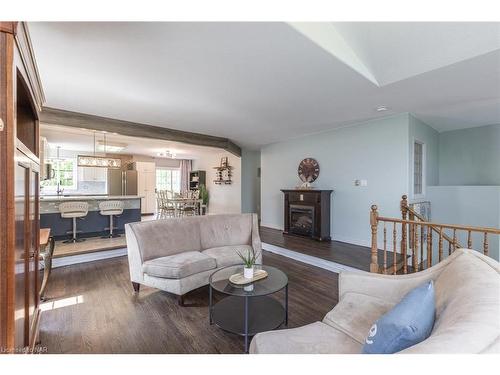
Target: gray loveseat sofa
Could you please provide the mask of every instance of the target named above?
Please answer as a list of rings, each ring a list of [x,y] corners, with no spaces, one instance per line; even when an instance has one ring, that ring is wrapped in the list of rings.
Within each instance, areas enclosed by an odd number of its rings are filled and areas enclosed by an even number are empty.
[[[134,290],[138,293],[141,284],[166,291],[179,296],[179,303],[183,305],[183,296],[188,292],[208,284],[209,276],[217,269],[232,265],[243,264],[235,251],[244,252],[252,248],[256,251],[261,252],[261,243],[258,230],[257,214],[227,214],[180,218],[132,223],[125,225],[130,275]],[[260,255],[258,263],[262,262]]]
[[[260,333],[253,338],[250,348],[250,353],[303,353],[348,354],[361,353],[363,344],[371,326],[378,318],[390,310],[408,291],[429,280],[434,280],[436,296],[436,319],[433,330],[429,338],[400,352],[425,354],[438,353],[500,353],[500,267],[498,262],[473,250],[457,249],[453,254],[440,263],[424,271],[406,275],[394,276],[361,272],[357,273],[347,272],[340,273],[339,286],[339,303],[324,317],[323,321],[296,328]]]

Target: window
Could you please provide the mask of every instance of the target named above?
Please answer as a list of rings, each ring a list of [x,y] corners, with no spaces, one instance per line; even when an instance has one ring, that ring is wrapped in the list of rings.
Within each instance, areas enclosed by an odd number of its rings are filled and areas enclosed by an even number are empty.
[[[179,169],[175,169],[157,168],[156,171],[156,186],[157,190],[169,190],[178,193],[180,193],[181,184],[180,171]]]
[[[424,144],[415,140],[414,144],[413,155],[413,197],[424,196],[425,176],[425,144]]]
[[[41,180],[41,184],[44,188],[44,190],[53,191],[57,190],[58,182],[60,189],[74,190],[77,189],[77,176],[76,159],[60,159],[52,161],[52,165],[54,173],[54,177],[50,179],[42,181]]]

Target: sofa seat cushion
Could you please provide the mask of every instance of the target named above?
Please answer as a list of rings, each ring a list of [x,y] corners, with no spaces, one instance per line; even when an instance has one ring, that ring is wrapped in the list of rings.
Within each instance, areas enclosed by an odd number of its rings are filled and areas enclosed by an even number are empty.
[[[157,277],[173,279],[178,279],[182,278],[205,271],[217,268],[215,259],[197,251],[189,251],[181,253],[153,259],[147,261],[143,263],[143,270],[147,275]]]
[[[213,248],[202,251],[202,253],[215,259],[218,267],[223,267],[242,264],[242,259],[238,256],[237,251],[243,254],[247,254],[248,251],[252,251],[252,247],[248,245],[237,245],[233,246],[226,246]]]
[[[390,310],[395,304],[378,298],[358,293],[349,292],[344,295],[336,306],[324,318],[322,322],[345,333],[361,345],[365,343],[366,337],[373,323]]]
[[[257,334],[253,339],[250,346],[250,353],[256,354],[260,353],[273,354],[360,354],[362,345],[341,331],[321,322],[316,322],[311,324],[297,328],[265,332]]]

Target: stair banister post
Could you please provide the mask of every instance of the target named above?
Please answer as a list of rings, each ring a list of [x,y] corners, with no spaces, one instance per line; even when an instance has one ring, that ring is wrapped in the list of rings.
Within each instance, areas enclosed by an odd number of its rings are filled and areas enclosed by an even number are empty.
[[[403,195],[400,204],[400,208],[402,215],[402,219],[405,220],[407,219],[408,207],[408,202],[407,195]]]
[[[378,214],[376,205],[372,205],[370,215],[370,222],[372,235],[371,250],[371,255],[370,272],[375,273],[379,273],[378,258],[378,246],[377,242],[378,220]]]
[[[402,222],[402,233],[401,248],[401,252],[403,260],[403,273],[406,274],[407,272],[407,228],[406,223]],[[402,220],[407,220],[408,208],[408,204],[407,195],[403,195],[400,204],[400,206],[402,214]]]

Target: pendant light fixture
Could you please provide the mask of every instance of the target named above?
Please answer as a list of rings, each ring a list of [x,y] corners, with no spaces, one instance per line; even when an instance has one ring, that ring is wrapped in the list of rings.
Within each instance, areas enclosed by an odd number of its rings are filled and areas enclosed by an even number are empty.
[[[93,138],[93,142],[94,152],[92,156],[86,155],[78,155],[78,166],[83,167],[98,167],[112,169],[121,169],[121,158],[114,158],[105,156],[101,157],[96,155],[96,135],[94,130]],[[106,133],[104,133],[104,153],[106,153]]]

